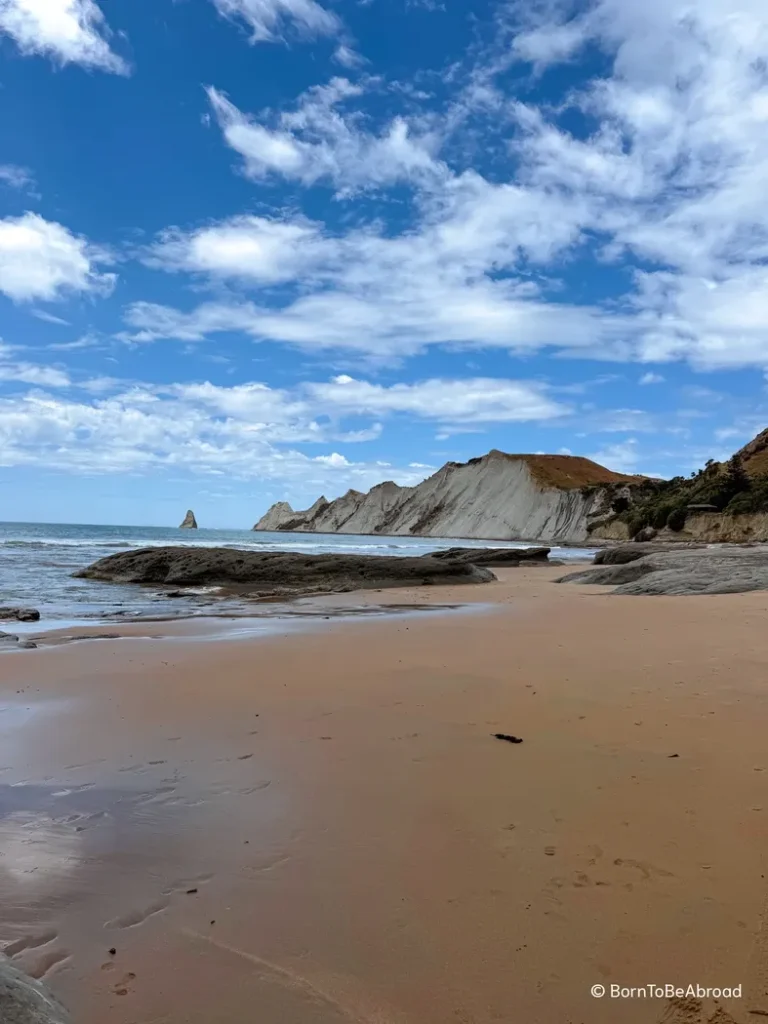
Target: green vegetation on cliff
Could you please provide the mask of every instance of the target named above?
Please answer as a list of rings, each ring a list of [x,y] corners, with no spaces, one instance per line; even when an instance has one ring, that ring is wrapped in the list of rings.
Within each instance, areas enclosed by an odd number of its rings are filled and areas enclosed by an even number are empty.
[[[666,527],[675,532],[682,530],[691,506],[704,506],[727,515],[736,515],[768,512],[768,431],[767,429],[723,464],[710,459],[704,467],[687,478],[678,476],[670,480],[648,479],[631,487],[631,498],[627,498],[617,485],[612,505],[614,519],[626,523],[630,536],[634,536],[646,528],[660,530]]]

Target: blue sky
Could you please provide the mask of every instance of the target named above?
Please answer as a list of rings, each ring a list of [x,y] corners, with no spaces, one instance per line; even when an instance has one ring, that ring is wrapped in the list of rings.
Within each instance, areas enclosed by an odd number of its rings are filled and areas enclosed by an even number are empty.
[[[0,0],[0,519],[173,525],[192,506],[202,526],[249,526],[276,499],[302,506],[386,479],[415,483],[448,459],[463,460],[489,450],[566,452],[588,456],[619,470],[672,476],[728,454],[765,426],[768,358],[768,10],[762,0],[584,0],[463,0]]]

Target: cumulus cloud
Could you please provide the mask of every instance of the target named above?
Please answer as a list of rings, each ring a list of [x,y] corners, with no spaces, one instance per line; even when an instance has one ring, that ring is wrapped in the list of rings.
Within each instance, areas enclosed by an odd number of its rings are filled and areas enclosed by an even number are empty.
[[[313,0],[213,0],[216,9],[225,17],[244,22],[251,31],[251,42],[269,42],[282,39],[284,30],[289,26],[299,34],[307,37],[330,36],[340,31],[341,23],[337,16]]]
[[[462,425],[496,422],[548,421],[567,412],[535,382],[480,378],[466,381],[434,380],[385,387],[342,375],[328,382],[307,382],[286,390],[255,382],[225,387],[207,382],[164,385],[133,383],[106,378],[73,382],[64,371],[18,362],[15,350],[0,346],[0,381],[35,384],[36,390],[0,396],[0,465],[40,465],[81,472],[152,472],[174,467],[201,474],[225,473],[245,480],[256,475],[284,481],[303,477],[317,479],[318,485],[369,486],[394,473],[386,463],[355,460],[334,446],[358,444],[382,433],[381,420],[403,413],[426,422]],[[416,482],[430,466],[415,463],[393,474],[403,482]],[[86,393],[86,399],[56,396],[49,389],[70,387]],[[347,432],[346,420],[370,420],[367,428]],[[299,454],[294,446],[311,444],[319,453],[311,455]]]
[[[639,5],[616,0],[595,0],[571,18],[569,4],[548,4],[540,23],[518,34],[514,45],[517,55],[540,66],[572,58],[588,43],[597,43],[613,61],[612,74],[589,82],[566,98],[596,126],[588,137],[577,137],[558,126],[542,109],[514,103],[514,115],[522,134],[516,146],[526,180],[591,200],[590,225],[608,241],[604,252],[609,258],[657,264],[659,269],[637,272],[638,290],[630,299],[638,310],[639,336],[632,350],[641,360],[687,359],[703,368],[768,365],[768,307],[763,266],[768,255],[768,211],[763,196],[768,166],[768,84],[764,56],[768,42],[768,12],[760,0],[711,0],[694,6],[682,0],[655,0]]]
[[[333,239],[316,226],[307,259],[315,276],[296,300],[270,312],[234,303],[228,319],[247,319],[251,335],[302,344],[354,346],[353,336],[369,338],[373,350],[417,351],[425,344],[505,345],[517,351],[549,346],[588,357],[653,363],[685,360],[702,369],[768,365],[768,307],[765,266],[768,255],[768,206],[763,199],[768,176],[768,80],[762,56],[768,45],[768,12],[759,0],[711,0],[692,7],[684,0],[629,5],[622,0],[593,0],[572,16],[572,5],[556,1],[526,9],[527,23],[516,32],[510,54],[539,68],[578,56],[587,43],[602,48],[611,70],[562,96],[562,105],[524,103],[504,93],[494,76],[510,62],[476,66],[466,87],[444,118],[404,116],[373,126],[363,115],[364,89],[340,77],[303,95],[291,110],[248,116],[214,88],[208,94],[228,145],[242,156],[244,173],[258,180],[274,174],[306,185],[329,184],[342,196],[358,190],[406,184],[418,195],[417,221],[395,236],[373,225]],[[633,271],[634,288],[601,309],[569,307],[547,288],[547,275],[556,278],[562,262],[588,250],[599,259],[616,262]],[[512,149],[506,177],[497,172],[492,183],[475,171],[452,169],[446,156],[452,131],[473,126],[468,120],[492,96],[501,140],[486,121],[481,130]],[[589,131],[566,131],[560,113],[575,107]],[[237,276],[235,266],[220,259],[211,274]],[[276,262],[280,273],[292,271],[294,258],[282,252]],[[526,261],[542,268],[539,276],[527,274]],[[205,307],[188,315],[199,326]],[[185,241],[208,246],[209,235]]]
[[[387,92],[388,103],[378,103],[386,88],[378,79],[354,83],[342,76],[308,90],[283,111],[244,112],[219,90],[208,88],[210,104],[228,146],[242,157],[242,173],[257,181],[276,177],[313,188],[331,188],[342,203],[371,189],[395,199],[408,216],[392,222],[361,202],[331,226],[286,211],[237,217],[200,227],[168,229],[144,254],[145,261],[162,270],[194,274],[215,293],[190,309],[140,302],[127,309],[125,339],[198,341],[225,330],[309,349],[355,350],[377,360],[408,357],[430,346],[505,348],[516,354],[548,349],[564,356],[655,364],[684,360],[703,370],[768,365],[768,207],[763,198],[768,172],[768,75],[762,55],[768,46],[768,10],[757,0],[712,0],[692,6],[685,0],[629,4],[621,0],[592,0],[575,8],[565,0],[541,4],[508,6],[515,16],[525,9],[525,24],[510,23],[499,44],[505,53],[483,53],[462,85],[451,71],[452,100],[442,111],[415,101],[415,86]],[[585,77],[556,102],[526,103],[507,93],[503,73],[512,61],[527,61],[536,69],[578,57],[587,45],[602,49],[607,69],[600,77]],[[570,301],[563,275],[583,257],[588,277],[608,263],[625,271],[626,291],[603,302]],[[391,96],[398,96],[405,111],[391,117]],[[492,170],[476,157],[480,151],[492,154]],[[275,16],[289,12],[265,2]]]
[[[362,128],[359,117],[344,114],[343,105],[362,94],[362,89],[345,78],[334,78],[326,85],[312,88],[300,98],[295,109],[275,116],[266,112],[256,117],[243,113],[220,91],[212,87],[206,89],[212,109],[228,145],[243,157],[243,172],[254,180],[276,174],[308,185],[326,179],[342,190],[379,187],[401,181],[445,176],[445,168],[433,158],[434,141],[429,134],[419,132],[402,117],[395,117],[377,133]]]
[[[43,55],[62,65],[72,63],[117,74],[129,74],[129,68],[126,62],[112,51],[109,44],[110,32],[101,9],[94,0],[0,0],[0,30],[13,38],[21,52],[26,55]]]
[[[387,236],[378,225],[333,235],[318,223],[300,219],[278,221],[255,217],[240,217],[186,233],[176,229],[163,235],[146,256],[152,265],[168,270],[186,269],[220,280],[248,285],[291,284],[282,302],[268,305],[238,296],[206,302],[187,312],[156,304],[136,303],[128,309],[126,340],[149,341],[165,337],[194,342],[219,332],[240,331],[260,340],[271,340],[313,349],[353,349],[377,357],[407,356],[435,344],[507,348],[525,353],[550,344],[567,350],[620,343],[628,329],[626,321],[591,308],[548,302],[528,273],[523,279],[499,272],[547,260],[570,244],[578,233],[578,206],[553,197],[530,202],[525,190],[505,185],[492,185],[473,174],[457,182],[434,208],[425,209],[421,225],[407,234]]]
[[[244,279],[266,284],[273,284],[293,280],[330,258],[329,248],[316,225],[299,221],[289,222],[254,216],[242,216],[186,234],[176,228],[165,231],[147,253],[146,261],[151,265],[170,270],[185,270],[223,278]]]
[[[114,285],[115,276],[97,269],[108,260],[104,253],[60,224],[46,220],[37,214],[27,212],[21,217],[0,219],[0,291],[16,302],[58,299],[68,292],[92,293],[108,293]]]

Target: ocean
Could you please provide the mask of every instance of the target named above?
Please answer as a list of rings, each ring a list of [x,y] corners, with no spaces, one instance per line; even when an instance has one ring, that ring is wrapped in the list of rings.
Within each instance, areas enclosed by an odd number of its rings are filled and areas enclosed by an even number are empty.
[[[267,533],[239,530],[202,529],[184,532],[174,528],[27,523],[0,523],[0,605],[21,605],[39,608],[42,620],[36,629],[128,618],[210,614],[213,598],[202,589],[180,598],[170,598],[149,588],[73,579],[71,574],[98,559],[125,548],[172,545],[197,546],[224,546],[238,549],[267,551],[282,550],[313,554],[334,553],[399,556],[418,555],[449,546],[484,547],[526,547],[523,543],[400,537]],[[583,559],[592,553],[591,549],[553,548],[552,557],[568,560]]]

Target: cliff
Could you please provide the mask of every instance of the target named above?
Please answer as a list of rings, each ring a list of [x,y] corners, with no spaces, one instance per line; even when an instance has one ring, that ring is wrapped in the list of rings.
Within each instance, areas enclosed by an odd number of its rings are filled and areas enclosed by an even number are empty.
[[[725,462],[707,461],[706,465],[688,477],[677,477],[670,480],[648,480],[631,490],[628,503],[613,508],[614,513],[590,525],[590,536],[603,540],[624,540],[633,539],[713,543],[723,542],[736,543],[768,541],[768,430],[764,430]]]
[[[643,479],[613,472],[583,457],[542,455],[509,455],[496,450],[466,463],[449,463],[416,487],[401,487],[390,481],[379,484],[366,493],[351,490],[331,503],[323,496],[307,511],[295,511],[286,501],[273,505],[253,530],[426,536],[502,540],[585,541],[589,522],[610,511],[610,495]]]
[[[198,525],[192,510],[188,510],[184,519],[179,528],[182,529],[197,529]]]

